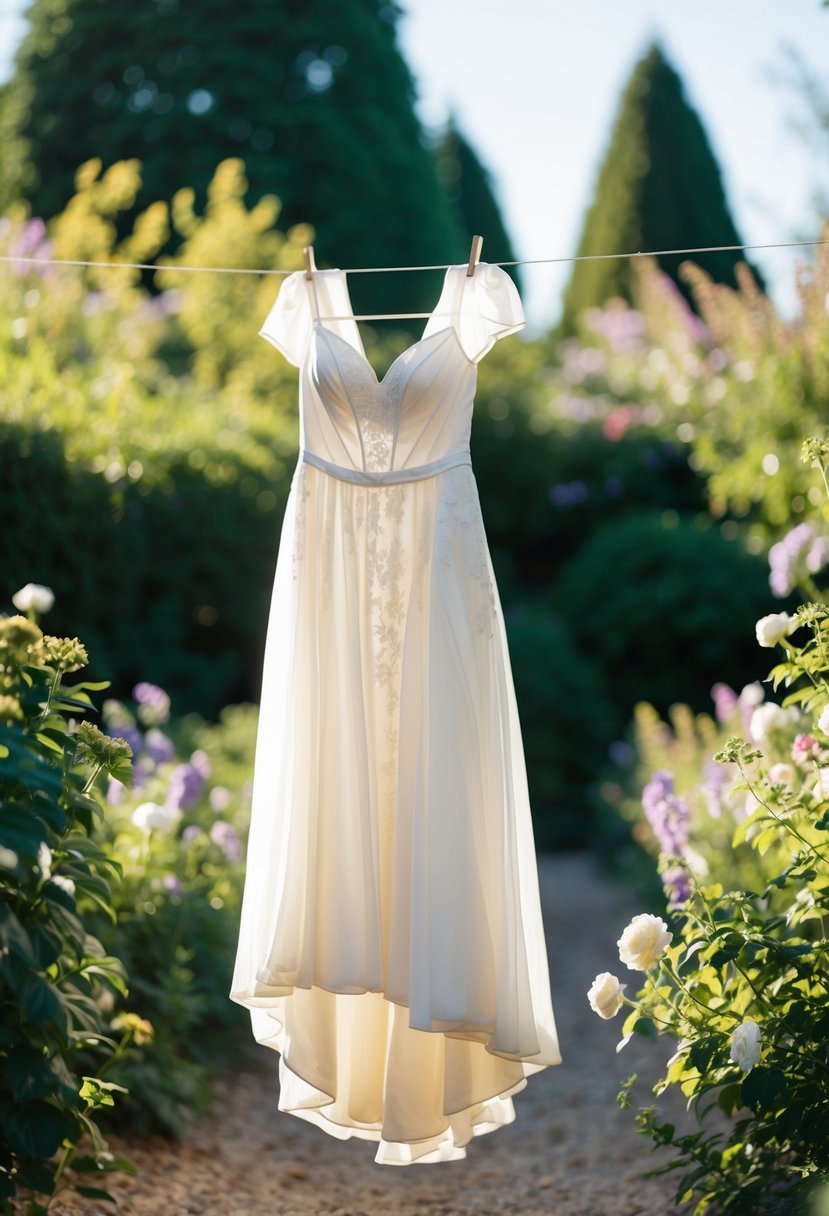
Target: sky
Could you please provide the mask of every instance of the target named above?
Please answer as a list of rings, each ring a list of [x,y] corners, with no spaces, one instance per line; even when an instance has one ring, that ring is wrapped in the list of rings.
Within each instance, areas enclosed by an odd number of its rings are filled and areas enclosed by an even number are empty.
[[[540,332],[557,319],[570,264],[548,261],[573,256],[624,83],[649,42],[656,37],[685,83],[686,94],[701,116],[722,169],[726,192],[743,244],[763,244],[818,238],[820,223],[812,202],[817,187],[829,185],[829,165],[817,164],[813,149],[793,128],[793,119],[806,113],[797,91],[784,81],[793,74],[786,48],[792,48],[809,68],[829,82],[829,9],[811,0],[573,0],[400,0],[399,44],[416,81],[418,118],[429,129],[439,128],[451,112],[490,173],[518,259],[536,263],[522,268],[523,296],[530,332]],[[784,316],[796,312],[795,265],[814,252],[806,248],[750,252],[766,277],[772,297]],[[24,31],[24,0],[0,0],[0,81],[11,73],[13,53]],[[481,258],[488,260],[485,232]]]

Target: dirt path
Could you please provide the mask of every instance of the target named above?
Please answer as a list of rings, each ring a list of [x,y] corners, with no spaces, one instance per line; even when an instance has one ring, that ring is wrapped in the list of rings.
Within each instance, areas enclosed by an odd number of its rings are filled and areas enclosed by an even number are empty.
[[[527,1087],[515,1096],[516,1122],[469,1142],[465,1161],[396,1168],[374,1164],[375,1143],[357,1139],[341,1142],[292,1116],[276,1110],[278,1055],[261,1048],[261,1068],[218,1087],[215,1112],[197,1122],[185,1144],[173,1145],[161,1140],[126,1145],[111,1137],[111,1148],[127,1152],[139,1166],[139,1178],[114,1182],[124,1216],[181,1216],[204,1213],[219,1216],[387,1216],[508,1216],[667,1216],[675,1211],[673,1174],[645,1180],[642,1173],[669,1158],[636,1130],[632,1112],[619,1110],[615,1098],[621,1080],[635,1070],[640,1075],[634,1094],[642,1106],[652,1101],[650,1086],[675,1048],[672,1039],[631,1040],[619,1055],[615,1051],[624,1014],[607,1023],[590,1011],[585,993],[598,971],[613,970],[635,994],[638,976],[619,963],[615,944],[630,916],[641,910],[626,890],[607,881],[589,854],[543,856],[539,863],[554,1005],[564,1063],[529,1078]],[[679,1094],[669,1113],[678,1125],[693,1126]],[[112,1207],[95,1205],[84,1212],[113,1212]]]

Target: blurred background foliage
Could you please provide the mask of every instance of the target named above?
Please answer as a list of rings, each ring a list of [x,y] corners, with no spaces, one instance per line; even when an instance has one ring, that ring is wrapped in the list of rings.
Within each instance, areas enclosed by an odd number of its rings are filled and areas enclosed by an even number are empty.
[[[4,594],[34,579],[56,590],[55,628],[87,639],[93,677],[111,679],[115,695],[148,678],[169,689],[178,710],[216,721],[225,706],[258,701],[268,608],[283,513],[297,452],[296,374],[256,333],[279,289],[279,274],[183,273],[188,264],[289,272],[302,264],[302,245],[314,242],[320,265],[399,265],[466,260],[472,232],[484,233],[487,262],[515,257],[493,178],[453,117],[436,141],[415,120],[413,80],[396,44],[394,4],[288,4],[235,11],[232,39],[212,14],[189,15],[166,3],[128,13],[87,0],[35,0],[12,78],[0,91],[1,251],[5,255],[156,263],[158,271],[5,262],[0,269],[0,500],[3,512],[0,554]],[[586,844],[594,831],[602,773],[622,747],[635,703],[646,698],[662,714],[678,699],[701,711],[716,678],[738,685],[753,674],[753,621],[779,605],[769,591],[764,553],[793,513],[807,519],[814,504],[793,488],[799,438],[821,427],[827,394],[826,261],[803,271],[799,317],[779,318],[758,272],[731,256],[678,264],[676,259],[575,263],[563,323],[543,336],[498,344],[480,367],[472,439],[473,460],[510,640],[539,848]],[[579,250],[739,242],[707,135],[661,47],[646,47],[622,97]],[[401,274],[353,275],[355,311],[416,311],[433,306],[438,277]],[[364,327],[369,360],[384,368],[423,327],[420,320]],[[273,29],[266,56],[249,54],[252,32]]]

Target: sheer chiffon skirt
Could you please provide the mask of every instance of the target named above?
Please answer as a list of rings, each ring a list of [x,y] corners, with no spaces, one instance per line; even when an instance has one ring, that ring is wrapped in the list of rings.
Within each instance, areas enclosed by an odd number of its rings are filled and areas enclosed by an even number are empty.
[[[299,462],[283,520],[265,650],[245,890],[231,998],[250,1009],[254,1038],[281,1053],[279,1109],[313,1122],[331,1135],[379,1140],[375,1161],[401,1165],[463,1158],[468,1140],[514,1120],[512,1095],[525,1087],[528,1075],[561,1061],[552,1007],[524,758],[503,619],[472,469],[467,464],[419,481],[361,487]]]

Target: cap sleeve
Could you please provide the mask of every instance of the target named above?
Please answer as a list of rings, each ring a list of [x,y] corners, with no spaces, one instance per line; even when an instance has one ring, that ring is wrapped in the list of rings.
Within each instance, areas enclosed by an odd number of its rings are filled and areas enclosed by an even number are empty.
[[[284,279],[276,299],[258,333],[275,346],[292,365],[299,367],[302,362],[311,329],[310,303],[302,271],[294,271]]]
[[[492,347],[496,340],[523,328],[527,323],[519,293],[510,275],[500,265],[479,263],[472,277],[466,277],[459,313],[459,335],[460,343],[470,361],[477,363]]]

